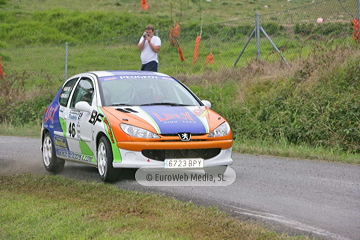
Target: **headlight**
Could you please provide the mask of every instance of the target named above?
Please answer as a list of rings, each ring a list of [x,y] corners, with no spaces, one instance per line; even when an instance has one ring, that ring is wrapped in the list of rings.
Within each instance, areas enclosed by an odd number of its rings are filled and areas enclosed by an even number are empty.
[[[120,127],[125,133],[126,133],[131,136],[141,138],[161,138],[156,134],[154,133],[144,129],[130,125],[122,123],[121,122]]]
[[[228,123],[226,122],[223,123],[217,127],[214,131],[209,134],[208,137],[219,137],[224,136],[228,134],[229,134],[230,130],[230,127]]]

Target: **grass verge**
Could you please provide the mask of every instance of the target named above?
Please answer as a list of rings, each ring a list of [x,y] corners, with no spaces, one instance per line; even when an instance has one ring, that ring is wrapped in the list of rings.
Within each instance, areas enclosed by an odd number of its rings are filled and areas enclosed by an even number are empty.
[[[7,136],[12,136],[29,137],[40,138],[41,132],[41,124],[39,123],[32,124],[16,125],[16,126],[8,122],[3,122],[5,123],[0,123],[0,135]]]
[[[263,227],[245,222],[241,222],[214,208],[199,207],[191,203],[186,203],[159,195],[141,193],[133,191],[126,191],[119,189],[114,186],[100,183],[78,181],[58,176],[44,176],[24,174],[20,175],[0,175],[0,207],[2,211],[0,215],[0,239],[7,239],[154,239],[308,239],[304,236],[291,237],[284,234],[278,234]]]

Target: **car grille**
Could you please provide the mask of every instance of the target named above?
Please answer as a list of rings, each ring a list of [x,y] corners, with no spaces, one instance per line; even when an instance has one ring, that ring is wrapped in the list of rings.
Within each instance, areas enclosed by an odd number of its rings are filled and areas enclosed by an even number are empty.
[[[163,161],[166,159],[171,159],[192,158],[199,158],[208,159],[212,158],[216,156],[220,153],[221,149],[219,148],[212,148],[208,149],[189,149],[157,150],[142,150],[142,153],[145,157],[156,160]]]
[[[166,137],[178,137],[178,134],[161,134],[161,136]],[[206,137],[209,134],[197,134],[191,133],[191,135],[192,137],[197,136],[202,136]],[[173,142],[177,141],[181,142],[181,141],[180,137],[178,140],[159,140],[162,142]],[[205,138],[203,139],[193,139],[193,137],[190,141],[190,142],[199,141],[206,141],[206,139]]]

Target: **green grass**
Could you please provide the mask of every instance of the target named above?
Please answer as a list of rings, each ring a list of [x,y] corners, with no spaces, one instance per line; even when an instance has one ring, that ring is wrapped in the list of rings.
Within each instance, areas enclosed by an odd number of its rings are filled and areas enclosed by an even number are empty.
[[[16,126],[10,123],[6,122],[0,124],[0,136],[14,136],[27,137],[40,138],[41,132],[41,124],[39,123],[33,123],[21,125],[16,125]]]
[[[186,61],[181,63],[178,52],[176,47],[170,47],[165,41],[159,56],[160,60],[159,70],[170,75],[187,74],[200,74],[207,71],[217,71],[223,68],[232,68],[244,46],[244,40],[223,42],[218,38],[213,38],[210,44],[210,39],[202,39],[197,63],[193,65],[193,55],[195,39],[190,39],[181,45]],[[96,70],[112,70],[116,69],[139,70],[140,66],[139,53],[135,44],[127,41],[120,44],[117,39],[101,42],[94,42],[73,44],[69,44],[68,77],[81,72]],[[32,78],[37,75],[45,73],[54,78],[64,80],[65,56],[65,45],[60,45],[37,48],[18,48],[2,49],[1,52],[4,56],[4,68],[7,73],[21,72],[25,70],[33,74]],[[278,48],[283,48],[283,54],[287,62],[291,63],[301,58],[305,59],[314,54],[320,54],[325,53],[335,47],[341,47],[356,48],[356,43],[349,37],[338,42],[330,43],[324,40],[316,42],[309,40],[306,45],[300,41],[290,40],[285,37],[279,36],[272,39],[278,46]],[[282,61],[280,55],[276,52],[267,39],[262,39],[261,44],[261,60],[271,63]],[[251,43],[247,47],[236,65],[237,68],[243,67],[255,60],[256,45],[254,38]],[[214,55],[215,63],[211,64],[205,64],[206,57],[211,51]],[[219,51],[218,48],[210,47],[211,44],[221,46],[227,51]]]
[[[263,227],[233,218],[213,207],[200,207],[190,203],[186,203],[160,195],[148,194],[132,191],[124,191],[113,186],[100,183],[76,181],[57,176],[11,175],[0,175],[0,206],[2,210],[0,216],[0,239],[7,239],[309,239],[303,236],[290,237],[285,234],[278,234]]]
[[[82,11],[123,12],[128,12],[142,16],[153,16],[160,19],[165,18],[181,22],[200,22],[201,18],[206,23],[222,22],[252,16],[257,12],[264,13],[274,12],[311,4],[314,1],[308,0],[289,1],[273,0],[249,0],[245,1],[233,0],[228,0],[222,1],[214,0],[208,2],[197,0],[148,0],[149,10],[145,11],[140,8],[140,1],[126,0],[104,0],[100,1],[94,0],[89,0],[85,1],[79,0],[64,0],[60,1],[46,0],[7,0],[8,4],[4,7],[9,11],[22,11],[30,13],[40,11],[47,11],[51,9],[58,9],[62,8],[67,10]],[[320,0],[315,1],[320,2]]]

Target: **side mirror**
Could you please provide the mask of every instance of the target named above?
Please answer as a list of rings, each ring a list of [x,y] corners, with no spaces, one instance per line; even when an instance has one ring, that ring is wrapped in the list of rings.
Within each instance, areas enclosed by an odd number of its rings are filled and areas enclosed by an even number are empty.
[[[75,104],[75,109],[80,111],[89,112],[89,113],[92,112],[92,108],[91,107],[87,102],[83,101],[79,101],[79,102]]]
[[[202,100],[202,102],[204,105],[210,109],[211,107],[211,103],[207,100]]]

